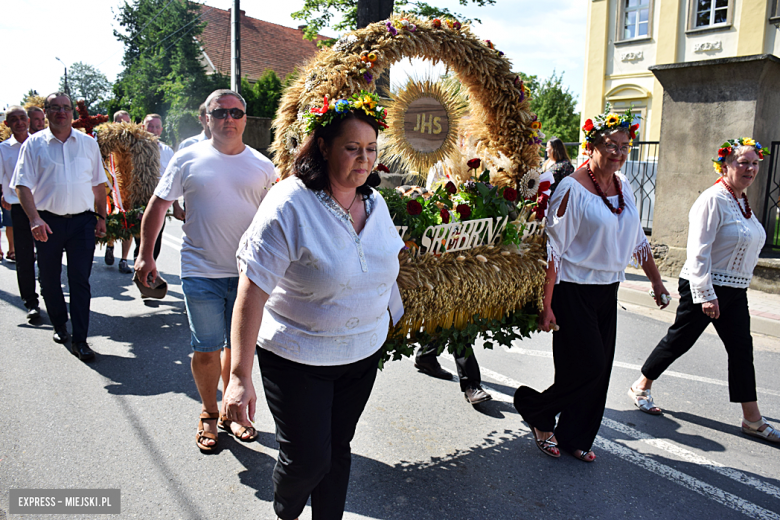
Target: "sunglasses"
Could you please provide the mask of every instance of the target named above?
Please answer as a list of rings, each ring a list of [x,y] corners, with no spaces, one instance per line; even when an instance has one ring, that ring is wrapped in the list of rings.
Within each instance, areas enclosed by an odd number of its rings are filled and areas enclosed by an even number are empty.
[[[242,109],[234,108],[229,109],[219,108],[221,109],[216,109],[209,112],[209,115],[216,119],[225,119],[228,117],[228,113],[233,119],[240,119],[244,117],[245,113]]]

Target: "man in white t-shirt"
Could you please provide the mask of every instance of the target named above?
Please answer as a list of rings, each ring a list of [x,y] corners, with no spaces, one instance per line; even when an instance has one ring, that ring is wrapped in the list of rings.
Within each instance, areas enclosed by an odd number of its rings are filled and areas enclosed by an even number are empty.
[[[238,283],[236,253],[241,237],[250,224],[261,202],[276,177],[272,163],[257,151],[243,144],[242,137],[246,125],[245,102],[239,94],[229,90],[216,90],[206,101],[211,139],[200,142],[176,153],[168,166],[144,214],[141,229],[141,250],[135,265],[136,274],[145,286],[158,275],[152,253],[154,242],[161,228],[166,211],[183,194],[186,207],[198,209],[189,213],[183,228],[184,233],[181,254],[181,280],[191,332],[191,345],[194,351],[191,366],[196,385],[203,401],[197,443],[202,451],[214,451],[217,441],[217,420],[220,415],[216,396],[221,376],[224,389],[229,381],[230,359],[230,324]],[[253,429],[223,420],[222,425],[243,441],[253,440],[257,434]]]
[[[206,103],[203,103],[199,108],[199,121],[203,129],[202,133],[184,140],[178,145],[177,151],[180,151],[187,147],[202,141],[211,139],[212,136],[211,131],[208,125],[208,120]]]

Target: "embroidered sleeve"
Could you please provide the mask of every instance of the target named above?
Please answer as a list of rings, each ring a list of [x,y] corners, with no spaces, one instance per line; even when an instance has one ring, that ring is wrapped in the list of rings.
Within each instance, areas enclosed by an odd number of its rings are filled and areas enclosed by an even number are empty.
[[[689,226],[687,247],[688,267],[688,277],[690,284],[693,298],[693,302],[697,304],[716,299],[712,281],[712,260],[711,256],[712,246],[720,226],[721,218],[716,198],[712,197],[700,197],[694,204],[689,214]]]

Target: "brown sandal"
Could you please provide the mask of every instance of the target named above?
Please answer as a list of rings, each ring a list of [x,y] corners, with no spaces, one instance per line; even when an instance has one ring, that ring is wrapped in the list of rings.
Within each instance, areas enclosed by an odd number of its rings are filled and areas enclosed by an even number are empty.
[[[202,452],[213,452],[216,450],[218,443],[218,438],[215,433],[205,432],[203,420],[215,420],[219,419],[220,415],[218,412],[214,413],[202,412],[199,418],[198,425],[198,432],[196,438],[196,444]],[[208,445],[201,442],[205,439],[210,439],[214,441],[214,445]]]
[[[233,432],[231,426],[233,421],[229,420],[226,416],[220,416],[218,427],[235,436],[239,440],[246,442],[252,442],[258,437],[258,433],[254,427],[246,427],[242,425],[241,426],[237,434]],[[243,439],[243,435],[247,432],[251,432],[250,433],[249,437]]]

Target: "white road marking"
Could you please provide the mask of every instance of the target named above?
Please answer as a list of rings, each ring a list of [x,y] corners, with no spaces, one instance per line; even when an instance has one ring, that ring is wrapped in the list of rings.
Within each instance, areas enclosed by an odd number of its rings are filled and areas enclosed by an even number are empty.
[[[702,495],[707,498],[754,518],[780,520],[780,515],[677,470],[614,441],[609,440],[601,436],[597,436],[594,445],[621,458]],[[655,438],[619,422],[603,417],[602,425],[671,454],[681,460],[701,466],[774,497],[780,499],[780,488],[717,462],[705,458],[691,451],[664,440]],[[520,382],[484,367],[479,367],[483,376],[497,381],[514,388],[521,386]],[[497,401],[513,403],[513,397],[484,384],[483,388]],[[442,358],[448,365],[455,362],[446,358]],[[452,373],[457,381],[457,374],[451,370],[447,370]],[[528,351],[540,354],[548,354],[540,351]],[[521,429],[529,431],[524,425]]]
[[[662,375],[672,377],[721,386],[728,387],[727,381],[704,377],[668,370]],[[507,352],[515,354],[532,356],[535,357],[552,358],[551,352],[526,349],[515,347],[502,347]],[[637,371],[641,371],[641,365],[632,364],[623,362],[615,361],[612,367],[622,368]],[[780,391],[762,388],[756,388],[757,392],[769,395],[780,397]]]
[[[180,251],[182,246],[182,239],[174,236],[167,233],[163,233],[162,239],[162,243],[172,248],[177,251]]]

